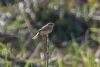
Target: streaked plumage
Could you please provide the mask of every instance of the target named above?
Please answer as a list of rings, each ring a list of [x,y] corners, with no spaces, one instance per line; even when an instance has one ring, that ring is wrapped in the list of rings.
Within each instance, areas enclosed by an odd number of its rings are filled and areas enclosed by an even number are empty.
[[[45,25],[40,29],[39,30],[37,33],[32,39],[36,39],[38,36],[39,35],[47,35],[51,33],[53,29],[54,25],[54,23],[50,23],[52,22],[49,23]]]

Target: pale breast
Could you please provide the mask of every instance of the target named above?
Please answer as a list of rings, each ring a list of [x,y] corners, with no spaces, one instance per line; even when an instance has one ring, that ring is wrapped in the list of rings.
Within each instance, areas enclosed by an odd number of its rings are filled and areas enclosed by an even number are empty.
[[[40,34],[42,35],[46,35],[52,32],[53,27],[52,26],[49,26],[45,27],[45,28],[40,30]]]

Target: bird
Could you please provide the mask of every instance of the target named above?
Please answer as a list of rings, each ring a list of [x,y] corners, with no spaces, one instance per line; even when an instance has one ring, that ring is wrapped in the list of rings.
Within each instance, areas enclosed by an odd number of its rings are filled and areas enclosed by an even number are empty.
[[[52,32],[54,25],[54,23],[50,22],[48,23],[38,30],[37,34],[35,36],[34,35],[32,39],[36,39],[39,35],[46,35],[46,36],[50,34]]]

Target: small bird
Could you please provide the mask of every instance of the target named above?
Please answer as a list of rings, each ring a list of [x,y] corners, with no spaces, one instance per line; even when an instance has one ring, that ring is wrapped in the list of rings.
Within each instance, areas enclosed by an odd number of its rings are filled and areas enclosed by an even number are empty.
[[[54,23],[49,22],[49,23],[45,25],[40,29],[39,29],[37,33],[32,39],[36,39],[39,35],[47,35],[51,33],[53,29],[54,25]]]

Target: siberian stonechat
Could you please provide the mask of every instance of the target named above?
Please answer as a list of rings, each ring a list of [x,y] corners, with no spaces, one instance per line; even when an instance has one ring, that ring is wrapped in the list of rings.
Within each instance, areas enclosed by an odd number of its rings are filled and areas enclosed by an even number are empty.
[[[45,25],[40,29],[39,30],[37,33],[32,39],[36,39],[38,36],[39,35],[47,35],[51,33],[53,29],[54,25],[54,23],[50,23],[52,22],[49,23]]]

